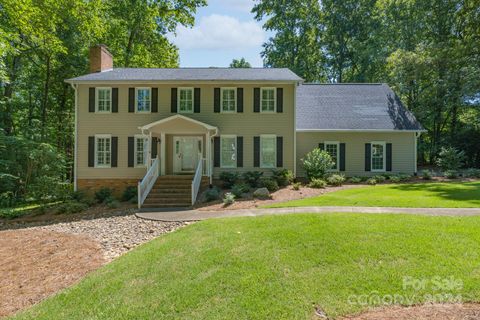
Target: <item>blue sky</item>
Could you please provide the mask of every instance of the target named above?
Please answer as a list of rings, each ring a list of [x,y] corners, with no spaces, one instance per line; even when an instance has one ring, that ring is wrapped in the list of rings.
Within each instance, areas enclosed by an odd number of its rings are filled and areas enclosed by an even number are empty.
[[[254,4],[254,0],[208,0],[208,6],[200,8],[197,12],[194,28],[186,28],[182,26],[177,28],[176,36],[170,34],[169,38],[179,47],[181,67],[227,67],[234,58],[244,57],[254,68],[263,66],[261,57],[262,45],[268,37],[268,33],[262,29],[262,24],[254,20],[254,16],[250,11]]]

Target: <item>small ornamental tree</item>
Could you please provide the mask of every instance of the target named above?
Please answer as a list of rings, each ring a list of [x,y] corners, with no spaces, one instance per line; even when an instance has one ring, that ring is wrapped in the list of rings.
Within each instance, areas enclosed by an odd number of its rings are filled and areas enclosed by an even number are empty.
[[[462,151],[460,151],[453,147],[442,147],[437,160],[436,163],[441,169],[445,171],[452,170],[458,170],[463,166],[465,158],[465,153]]]
[[[325,151],[318,148],[315,148],[306,155],[305,158],[301,159],[305,171],[309,180],[316,179],[321,179],[325,177],[327,170],[333,167],[334,163],[330,155]]]

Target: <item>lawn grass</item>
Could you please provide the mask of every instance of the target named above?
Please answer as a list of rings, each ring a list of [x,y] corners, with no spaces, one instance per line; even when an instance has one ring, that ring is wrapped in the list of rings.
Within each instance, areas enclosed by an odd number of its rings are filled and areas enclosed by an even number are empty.
[[[388,184],[364,187],[360,188],[346,189],[318,196],[269,205],[269,207],[335,206],[398,207],[439,208],[459,208],[480,207],[480,181],[475,182],[437,183],[422,183]]]
[[[412,303],[422,302],[433,289],[431,283],[417,292],[411,287],[402,289],[404,276],[418,279],[451,278],[461,282],[463,287],[439,292],[463,295],[463,300],[480,301],[480,217],[435,217],[395,215],[328,214],[324,215],[295,214],[295,215],[216,219],[199,222],[158,238],[132,251],[92,274],[78,284],[19,315],[14,319],[303,319],[313,319],[314,306],[319,306],[332,317],[356,312],[367,307],[348,303],[350,295],[373,294],[395,294],[412,296]]]

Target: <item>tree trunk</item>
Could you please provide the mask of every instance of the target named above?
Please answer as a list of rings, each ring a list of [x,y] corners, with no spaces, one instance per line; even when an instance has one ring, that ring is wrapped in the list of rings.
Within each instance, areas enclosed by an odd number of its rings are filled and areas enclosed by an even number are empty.
[[[44,85],[44,89],[41,108],[41,135],[43,140],[45,140],[46,136],[47,118],[47,112],[48,98],[49,92],[51,65],[51,59],[50,55],[47,55],[46,60],[46,72]]]

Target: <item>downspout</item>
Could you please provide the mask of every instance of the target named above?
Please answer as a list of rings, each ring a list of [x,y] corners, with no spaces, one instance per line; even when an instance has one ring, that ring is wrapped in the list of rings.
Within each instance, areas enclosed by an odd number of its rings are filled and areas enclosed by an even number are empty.
[[[418,173],[417,171],[418,154],[417,145],[417,141],[420,136],[422,132],[423,131],[418,131],[414,133],[414,171],[415,177]]]
[[[78,104],[78,92],[77,87],[79,86],[73,83],[70,83],[75,92],[75,98],[74,115],[75,113],[74,120],[74,182],[73,180],[74,186],[74,191],[78,191],[77,180],[77,172],[78,160],[77,162],[78,154],[78,141],[77,143],[78,135]]]

